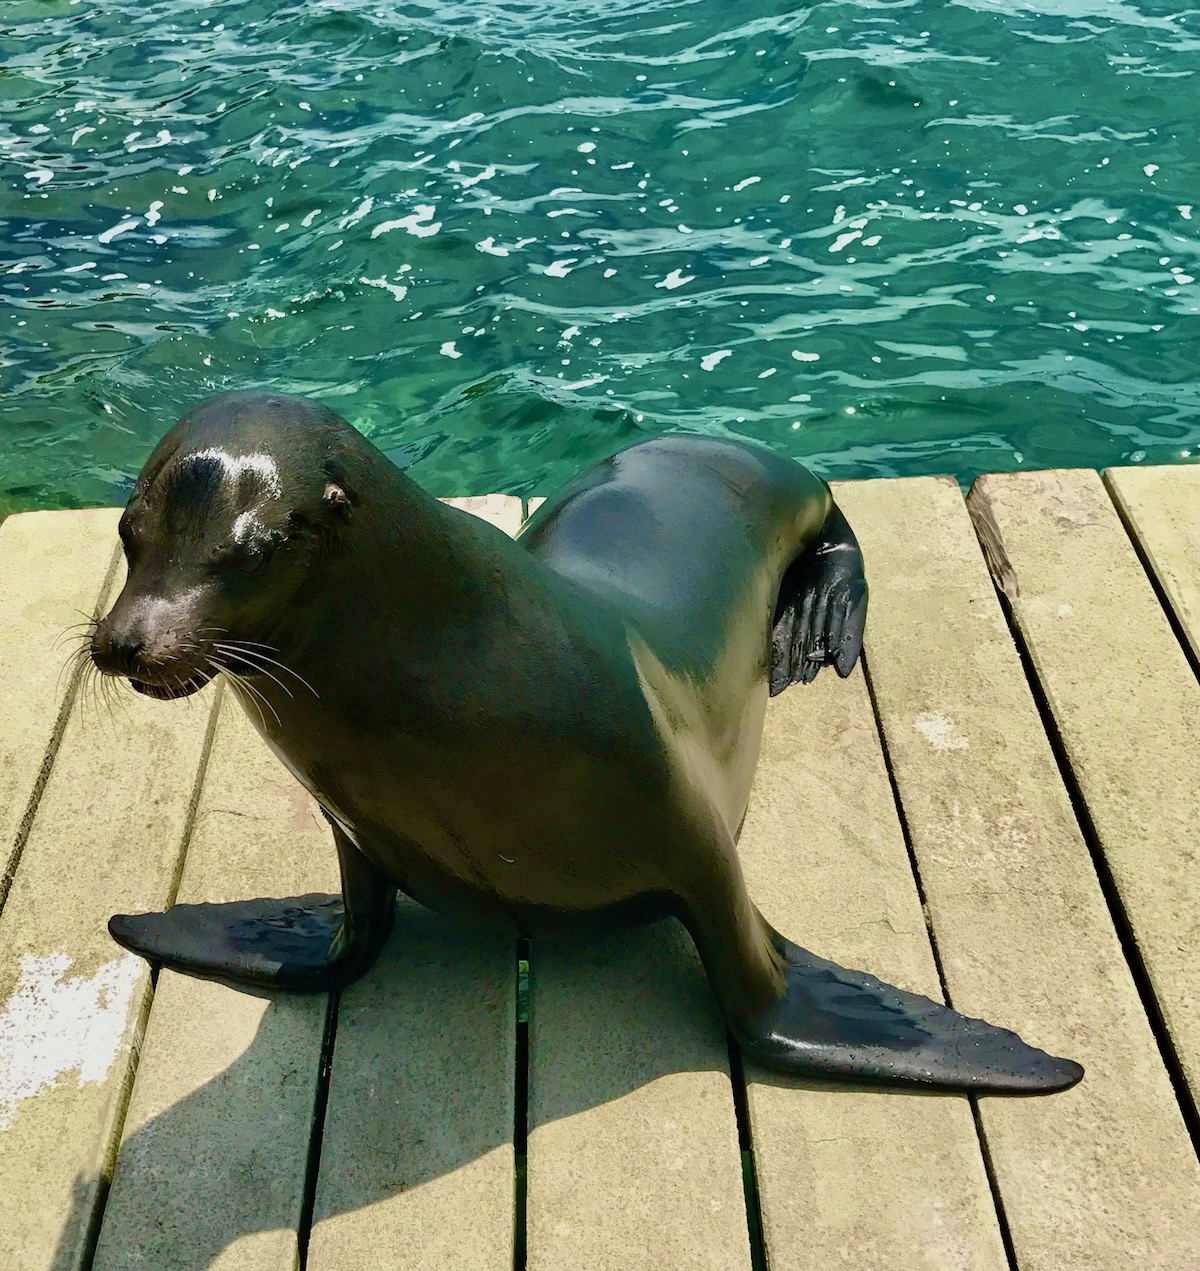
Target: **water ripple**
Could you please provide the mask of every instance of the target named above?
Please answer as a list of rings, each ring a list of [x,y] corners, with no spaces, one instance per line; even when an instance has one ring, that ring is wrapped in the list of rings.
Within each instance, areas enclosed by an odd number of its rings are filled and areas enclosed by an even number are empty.
[[[19,0],[9,5],[0,151],[5,160],[0,509],[120,501],[162,426],[195,398],[224,387],[264,384],[323,396],[440,493],[547,490],[582,464],[640,436],[672,428],[755,437],[837,476],[1132,462],[1186,461],[1200,454],[1194,110],[1200,13],[1127,0],[846,0],[780,13],[760,0],[731,9],[712,0],[655,0],[648,4],[330,0],[110,3],[102,8]]]

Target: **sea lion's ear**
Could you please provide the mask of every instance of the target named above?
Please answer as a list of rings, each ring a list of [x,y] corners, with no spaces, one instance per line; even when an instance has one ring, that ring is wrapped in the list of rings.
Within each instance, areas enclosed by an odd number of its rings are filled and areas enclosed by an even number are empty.
[[[352,504],[345,490],[338,484],[332,481],[328,481],[325,486],[323,497],[324,505],[329,509],[335,512],[344,520],[348,522],[352,519]]]

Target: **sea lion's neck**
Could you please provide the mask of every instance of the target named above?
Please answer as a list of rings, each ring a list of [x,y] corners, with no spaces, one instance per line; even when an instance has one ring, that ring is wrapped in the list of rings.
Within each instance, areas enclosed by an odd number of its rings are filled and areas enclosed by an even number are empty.
[[[280,646],[287,648],[297,670],[311,680],[347,677],[361,681],[361,665],[386,666],[391,688],[398,691],[409,678],[418,686],[426,669],[458,656],[467,675],[474,657],[484,658],[502,620],[497,614],[514,598],[536,589],[530,557],[495,528],[439,501],[374,451],[347,455],[344,466],[345,483],[353,502],[348,523],[338,532],[326,556],[285,616]]]
[[[417,625],[436,621],[439,614],[456,607],[479,585],[470,568],[479,555],[477,528],[469,519],[436,499],[400,470],[375,455],[375,463],[361,474],[351,471],[351,479],[358,478],[360,491],[351,524],[339,547],[334,566],[343,565],[365,589],[385,592],[393,616],[405,611]]]

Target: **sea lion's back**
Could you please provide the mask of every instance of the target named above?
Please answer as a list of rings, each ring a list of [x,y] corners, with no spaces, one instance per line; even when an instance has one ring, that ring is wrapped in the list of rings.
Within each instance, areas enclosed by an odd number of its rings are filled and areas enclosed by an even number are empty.
[[[695,643],[709,629],[718,639],[723,631],[722,612],[743,608],[753,592],[761,592],[764,623],[768,621],[781,575],[794,554],[797,535],[805,539],[818,531],[832,503],[826,485],[799,464],[749,443],[690,435],[669,435],[638,444],[585,471],[545,503],[529,520],[517,540],[546,566],[622,604],[654,626],[656,614]]]

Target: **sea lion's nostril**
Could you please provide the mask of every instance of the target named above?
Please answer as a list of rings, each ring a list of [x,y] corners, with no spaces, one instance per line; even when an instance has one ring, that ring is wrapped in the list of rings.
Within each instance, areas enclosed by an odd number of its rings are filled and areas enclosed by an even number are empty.
[[[125,634],[112,637],[111,645],[114,657],[126,669],[133,669],[140,655],[145,647],[145,641],[141,637],[131,634]]]
[[[100,669],[113,673],[128,675],[138,663],[138,659],[145,647],[145,639],[131,632],[115,632],[103,621],[97,629],[92,642],[92,658]]]

